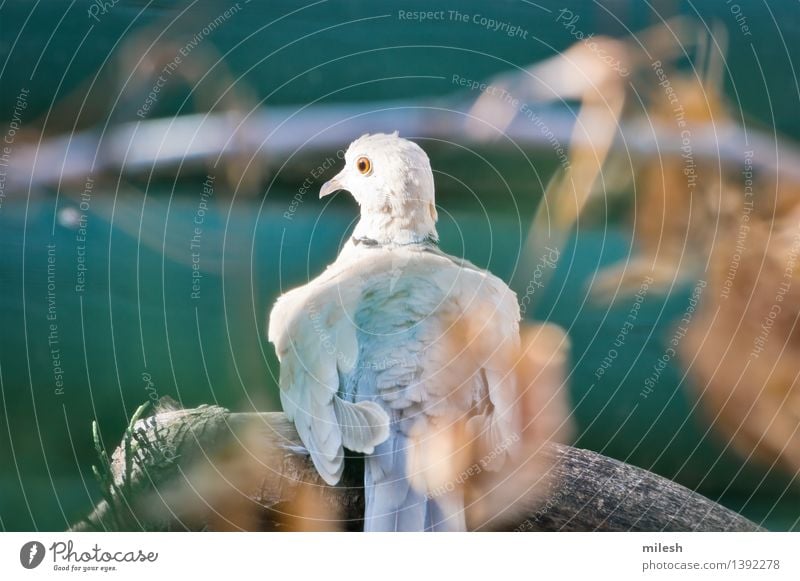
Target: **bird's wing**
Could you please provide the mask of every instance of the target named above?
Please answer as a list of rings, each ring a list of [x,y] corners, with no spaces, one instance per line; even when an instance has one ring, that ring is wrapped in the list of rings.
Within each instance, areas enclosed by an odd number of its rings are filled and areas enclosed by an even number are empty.
[[[340,370],[352,368],[356,359],[358,346],[352,321],[352,310],[360,292],[359,276],[348,276],[347,272],[332,273],[330,269],[317,279],[280,297],[270,315],[268,337],[275,346],[280,363],[280,396],[283,409],[294,424],[318,471],[325,481],[332,485],[339,481],[343,467],[343,447],[367,454],[388,437],[388,416],[376,403],[367,401],[353,404],[338,397]]]
[[[338,482],[343,466],[343,447],[368,454],[389,436],[389,416],[379,405],[368,400],[353,404],[338,398],[340,376],[350,373],[359,355],[358,325],[354,325],[365,305],[365,289],[373,286],[376,280],[384,280],[393,301],[402,300],[406,309],[414,302],[435,303],[423,307],[441,321],[433,327],[451,329],[445,334],[420,327],[422,345],[419,356],[401,357],[411,345],[397,345],[380,360],[398,358],[379,375],[394,385],[400,378],[394,377],[422,364],[425,377],[413,388],[426,393],[403,393],[414,401],[413,407],[427,417],[475,415],[469,404],[481,398],[489,403],[469,424],[488,450],[505,450],[517,427],[512,409],[519,395],[513,370],[519,343],[519,309],[515,295],[499,278],[467,262],[437,252],[413,253],[412,258],[402,258],[378,251],[369,253],[366,260],[339,261],[313,281],[280,297],[270,316],[269,339],[275,345],[281,365],[280,380],[282,406],[288,417],[292,419],[320,474],[329,483]],[[480,393],[474,398],[454,397],[450,391],[457,383],[448,373],[475,375]],[[439,291],[426,299],[423,289],[437,286]],[[390,318],[387,306],[373,320]],[[374,390],[388,398],[388,391],[375,384]],[[445,348],[430,343],[454,341]],[[416,280],[419,284],[404,284]]]
[[[478,457],[482,468],[493,471],[501,467],[520,441],[519,392],[515,367],[519,353],[519,327],[520,313],[515,294],[497,277],[466,262],[433,250],[402,255],[375,254],[370,266],[375,269],[375,276],[370,275],[355,318],[364,335],[360,354],[365,359],[352,376],[359,379],[355,389],[360,394],[371,390],[393,418],[392,437],[367,460],[368,481],[382,492],[372,496],[371,516],[379,520],[381,514],[415,515],[420,506],[414,494],[432,494],[451,486]],[[395,275],[386,277],[387,267],[380,262],[388,261]],[[437,497],[436,503],[447,505],[447,499]]]
[[[518,363],[520,341],[519,324],[521,317],[516,295],[503,281],[490,273],[462,260],[451,259],[453,266],[437,269],[436,281],[455,305],[460,314],[455,328],[464,343],[462,351],[466,366],[478,373],[479,398],[486,398],[490,404],[469,421],[470,432],[481,440],[486,450],[503,452],[510,448],[509,443],[514,440],[520,428],[515,406],[520,396],[515,368]]]
[[[367,292],[363,296],[356,314],[359,327],[369,333],[361,341],[369,341],[367,363],[378,362],[381,368],[366,377],[387,408],[397,411],[402,418],[411,418],[416,429],[426,432],[429,420],[440,425],[472,417],[468,428],[487,450],[505,450],[518,434],[519,423],[514,408],[520,397],[515,369],[519,356],[519,332],[520,310],[515,295],[502,280],[464,260],[449,256],[435,248],[420,252],[375,254],[370,266],[375,275],[365,275]],[[390,277],[380,273],[390,271],[395,273]],[[368,386],[357,389],[364,393]]]

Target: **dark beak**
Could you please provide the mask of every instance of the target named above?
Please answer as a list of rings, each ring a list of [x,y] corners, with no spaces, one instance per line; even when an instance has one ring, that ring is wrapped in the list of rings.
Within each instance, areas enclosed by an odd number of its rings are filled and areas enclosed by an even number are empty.
[[[319,197],[320,199],[332,194],[340,190],[345,189],[342,180],[342,174],[341,172],[323,184],[320,190]]]

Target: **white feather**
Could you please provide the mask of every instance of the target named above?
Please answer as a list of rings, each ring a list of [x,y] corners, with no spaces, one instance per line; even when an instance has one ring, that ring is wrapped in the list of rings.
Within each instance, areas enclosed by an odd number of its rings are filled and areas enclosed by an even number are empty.
[[[324,193],[342,187],[351,191],[361,207],[361,222],[335,262],[313,281],[280,297],[269,316],[269,339],[275,346],[281,365],[281,401],[325,482],[336,484],[342,473],[344,448],[367,454],[365,485],[367,502],[366,528],[383,530],[464,529],[463,500],[458,493],[434,502],[426,493],[424,479],[408,474],[411,448],[421,435],[457,420],[473,418],[470,425],[490,449],[516,429],[513,409],[517,392],[513,373],[512,349],[519,344],[519,310],[515,295],[501,280],[467,262],[447,256],[436,248],[433,178],[426,154],[417,146],[394,135],[364,136],[348,148],[345,169],[335,178],[336,186],[323,186]],[[468,346],[459,354],[450,341],[454,325],[465,324]],[[413,453],[419,473],[426,475],[438,459]],[[371,174],[355,175],[353,167],[362,156],[371,158]]]

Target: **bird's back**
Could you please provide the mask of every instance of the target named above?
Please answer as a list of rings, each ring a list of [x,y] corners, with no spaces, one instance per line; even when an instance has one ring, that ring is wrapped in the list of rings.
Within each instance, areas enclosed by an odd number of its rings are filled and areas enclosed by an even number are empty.
[[[270,339],[275,343],[281,360],[282,400],[289,416],[309,414],[306,446],[323,459],[314,462],[336,478],[341,471],[341,446],[353,448],[319,423],[341,422],[347,414],[324,414],[327,401],[376,406],[385,412],[388,423],[388,438],[373,445],[367,460],[367,530],[438,528],[435,523],[447,522],[446,529],[463,529],[463,504],[443,498],[431,501],[425,492],[438,483],[442,470],[430,471],[431,456],[441,455],[441,439],[450,439],[470,422],[471,431],[490,433],[501,439],[512,429],[510,410],[516,392],[507,371],[514,365],[508,355],[518,343],[519,310],[515,296],[501,280],[469,263],[447,256],[434,248],[418,245],[407,247],[348,247],[321,276],[278,300],[270,319]]]

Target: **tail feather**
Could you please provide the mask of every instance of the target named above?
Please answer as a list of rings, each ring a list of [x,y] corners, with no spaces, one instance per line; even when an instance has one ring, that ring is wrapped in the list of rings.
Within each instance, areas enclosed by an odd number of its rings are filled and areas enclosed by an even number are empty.
[[[387,439],[389,435],[389,418],[385,411],[372,401],[364,401],[357,403],[350,403],[335,396],[333,402],[334,410],[342,437],[342,442],[345,447],[351,450],[368,454],[373,453],[374,447]]]
[[[427,513],[425,530],[435,532],[462,532],[466,531],[466,525],[464,509],[463,494],[459,489],[454,491],[427,501]]]
[[[458,490],[433,498],[414,488],[407,477],[406,457],[409,441],[402,433],[395,432],[388,440],[376,447],[374,453],[366,458],[365,469],[365,508],[364,531],[370,532],[466,531],[462,494]]]

